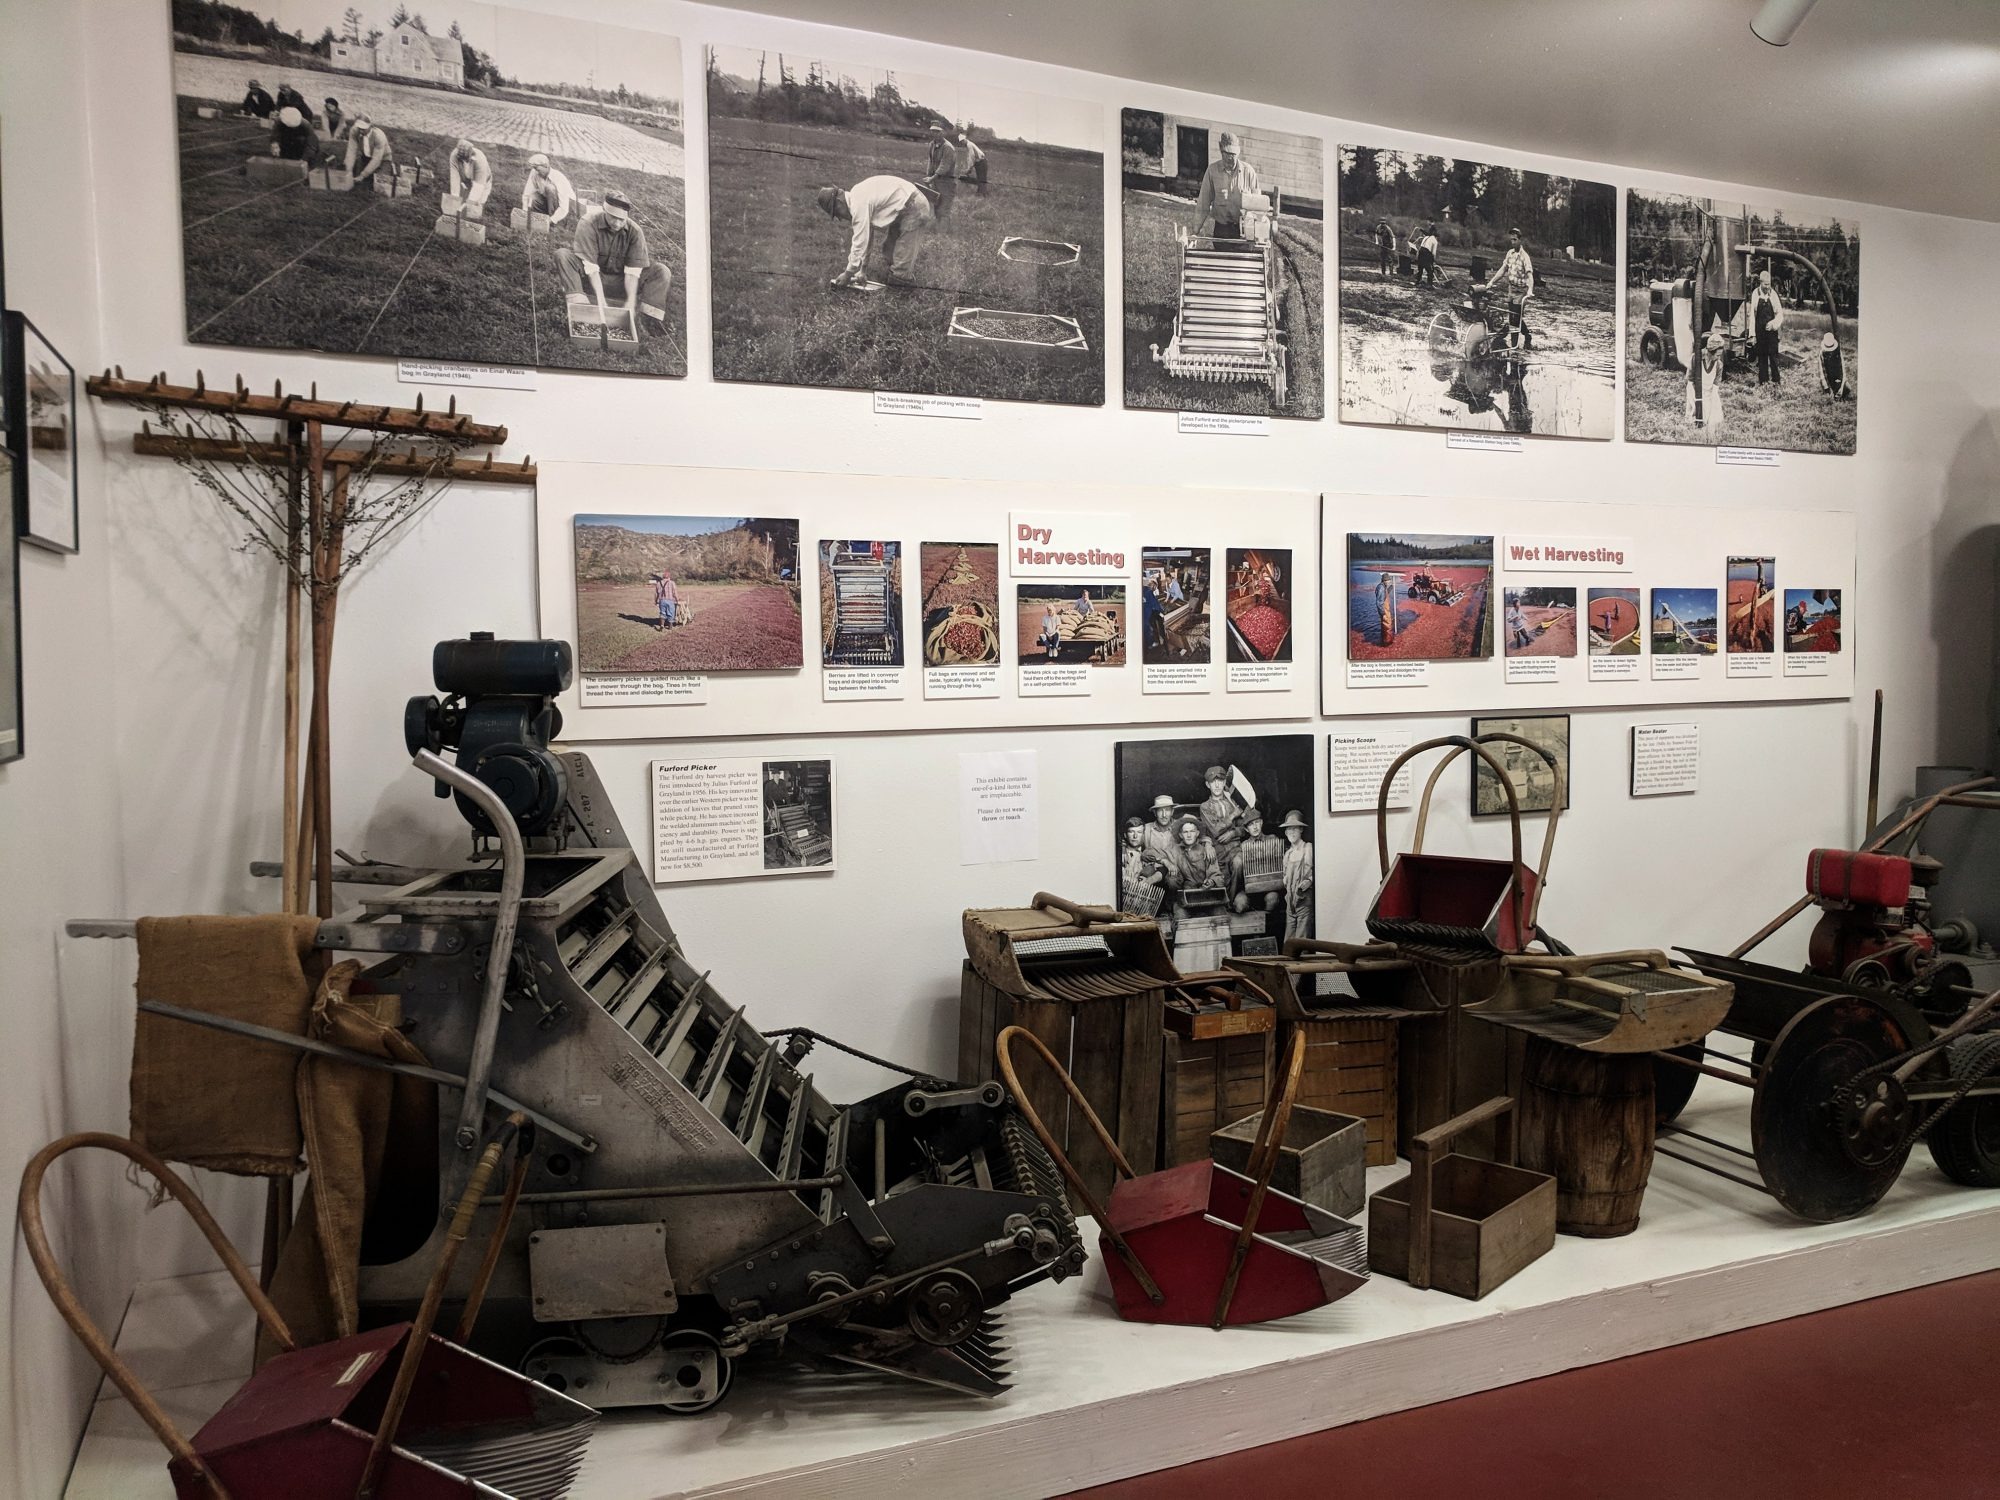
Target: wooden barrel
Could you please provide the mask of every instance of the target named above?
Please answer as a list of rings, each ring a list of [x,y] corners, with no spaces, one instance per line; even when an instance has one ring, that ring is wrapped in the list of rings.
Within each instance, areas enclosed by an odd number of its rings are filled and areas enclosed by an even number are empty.
[[[1557,1228],[1560,1233],[1589,1237],[1615,1237],[1635,1230],[1653,1157],[1655,1118],[1653,1063],[1649,1054],[1596,1054],[1530,1036],[1519,1098],[1518,1147],[1520,1166],[1554,1176],[1558,1187]]]

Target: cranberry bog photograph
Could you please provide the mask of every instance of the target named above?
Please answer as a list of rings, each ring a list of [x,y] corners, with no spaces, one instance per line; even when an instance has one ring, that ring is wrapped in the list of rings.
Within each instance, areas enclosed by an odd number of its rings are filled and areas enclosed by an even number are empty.
[[[585,675],[766,671],[799,668],[804,662],[798,562],[799,523],[794,519],[578,514],[573,521],[578,670]],[[671,625],[658,600],[663,585],[674,595]]]

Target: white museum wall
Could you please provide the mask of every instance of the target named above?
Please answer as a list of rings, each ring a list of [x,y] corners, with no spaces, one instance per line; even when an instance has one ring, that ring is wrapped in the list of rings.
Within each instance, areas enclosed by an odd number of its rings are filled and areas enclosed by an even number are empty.
[[[80,555],[21,547],[26,758],[0,767],[0,1041],[6,1056],[0,1099],[0,1186],[10,1199],[28,1157],[54,1137],[72,1130],[125,1128],[132,955],[115,944],[71,942],[60,935],[65,916],[124,909],[118,782],[113,765],[117,683],[113,674],[107,500],[93,412],[82,414]],[[78,6],[9,4],[0,15],[0,143],[4,143],[6,301],[24,311],[80,371],[100,355],[91,140],[96,125],[86,99],[87,17]],[[10,1229],[0,1249],[0,1495],[39,1497],[58,1494],[97,1383],[97,1370],[45,1297],[19,1236]],[[125,1184],[119,1160],[99,1152],[74,1157],[50,1174],[44,1196],[54,1246],[91,1311],[114,1326],[133,1278],[141,1196]]]
[[[1104,409],[992,405],[981,422],[871,417],[867,395],[709,382],[704,170],[692,172],[689,224],[690,380],[664,381],[543,372],[538,392],[472,391],[460,404],[514,431],[506,457],[984,479],[1325,490],[1339,525],[1341,492],[1853,510],[1860,566],[1846,621],[1858,672],[1854,702],[1577,713],[1573,794],[1543,915],[1572,945],[1728,944],[1792,898],[1807,847],[1857,836],[1869,693],[1890,690],[1884,785],[1893,796],[1920,762],[1982,755],[1993,629],[1990,562],[2000,383],[1987,332],[2000,317],[2000,226],[1760,193],[1759,200],[1859,214],[1868,257],[1857,458],[1786,455],[1776,470],[1717,468],[1709,450],[1531,439],[1520,455],[1447,451],[1444,434],[1279,421],[1268,438],[1178,437],[1171,414],[1124,412],[1114,370]],[[170,464],[120,453],[133,413],[96,414],[115,439],[100,469],[86,453],[85,556],[55,567],[29,556],[30,758],[0,773],[7,847],[61,850],[58,868],[6,861],[4,1003],[33,1017],[16,1065],[36,1081],[4,1104],[10,1160],[64,1128],[121,1123],[130,998],[116,957],[65,950],[65,1007],[44,1002],[64,915],[268,910],[274,894],[246,866],[277,851],[280,634],[270,570],[232,549],[230,529]],[[918,1065],[947,1068],[953,1056],[961,907],[1020,902],[1038,888],[1097,899],[1112,892],[1112,728],[829,736],[818,706],[783,740],[592,746],[629,833],[646,840],[645,763],[654,754],[827,752],[837,757],[839,873],[781,881],[668,887],[663,904],[718,988],[765,1027],[800,1022]],[[48,5],[5,61],[10,294],[80,359],[153,370],[378,400],[411,398],[384,363],[184,343],[168,7],[164,0],[92,0],[86,81],[76,11]],[[510,488],[456,490],[354,583],[342,607],[334,691],[336,832],[342,849],[402,860],[457,852],[463,827],[404,761],[402,700],[427,690],[431,643],[473,629],[530,634],[536,621],[533,496]],[[1107,244],[1117,244],[1117,108],[1133,103],[1323,134],[1331,173],[1341,141],[1451,149],[1446,142],[1067,71],[697,6],[632,0],[537,0],[537,8],[670,31],[683,38],[690,160],[706,157],[698,86],[702,43],[768,45],[1098,99],[1105,106]],[[965,869],[957,863],[956,755],[995,747],[1036,749],[1042,777],[1040,861]],[[1629,725],[1652,718],[1701,724],[1704,786],[1697,796],[1632,802],[1624,793]],[[1353,934],[1374,879],[1371,821],[1320,814],[1320,931]],[[13,1371],[77,1368],[24,1265],[14,1265],[11,1304],[39,1341],[13,1340]],[[16,1377],[11,1418],[42,1454],[65,1451],[77,1411]],[[1731,186],[1509,152],[1499,142],[1468,153],[1633,186],[1736,194]],[[147,1268],[202,1267],[207,1255],[163,1212],[146,1223]],[[1505,825],[1467,826],[1462,778],[1451,777],[1435,838],[1497,853]],[[881,1082],[861,1065],[816,1056],[814,1066],[837,1098]],[[59,239],[30,238],[29,204],[70,211]],[[216,1190],[248,1238],[256,1196],[231,1183]],[[88,323],[91,239],[101,242],[99,322]],[[54,1470],[40,1457],[22,1493],[54,1494]],[[73,1028],[86,975],[95,1029]],[[1269,724],[1322,738],[1329,720]]]

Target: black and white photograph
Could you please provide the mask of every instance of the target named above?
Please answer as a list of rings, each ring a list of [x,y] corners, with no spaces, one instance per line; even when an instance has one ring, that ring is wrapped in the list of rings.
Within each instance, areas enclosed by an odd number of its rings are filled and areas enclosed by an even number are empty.
[[[1115,848],[1119,909],[1157,917],[1183,973],[1214,969],[1229,956],[1277,955],[1287,938],[1314,936],[1314,744],[1312,735],[1273,735],[1119,742],[1115,748]]]
[[[172,0],[188,341],[404,358],[680,376],[686,375],[684,89],[679,40],[666,34],[467,0],[417,9],[403,3],[278,0],[254,13],[222,0]]]
[[[20,462],[14,469],[8,494],[15,509],[20,540],[60,552],[75,553],[79,550],[79,518],[76,377],[69,363],[24,315],[10,311],[5,317],[7,432],[19,434]]]
[[[1514,717],[1475,717],[1471,722],[1472,738],[1496,732],[1520,737],[1553,757],[1562,774],[1563,792],[1562,811],[1570,808],[1570,716],[1551,714]],[[1503,763],[1523,814],[1551,811],[1555,804],[1556,776],[1545,757],[1518,744],[1502,741],[1485,746]],[[1467,755],[1472,764],[1471,803],[1474,817],[1505,816],[1509,810],[1505,789],[1484,757]]]
[[[822,665],[826,667],[901,667],[905,661],[902,625],[902,561],[901,542],[878,540],[829,540],[820,542],[818,577]]]
[[[20,590],[17,508],[11,501],[17,457],[9,443],[0,443],[0,494],[9,498],[0,505],[0,765],[19,758],[24,752]]]
[[[1105,292],[1103,113],[1098,105],[925,74],[758,48],[712,47],[707,53],[713,354],[716,379],[1063,404],[1103,405]]]
[[[767,870],[784,870],[832,866],[834,862],[831,761],[819,760],[764,761],[762,798],[765,824],[763,863]]]
[[[1317,419],[1324,414],[1325,223],[1324,148],[1320,138],[1154,110],[1127,108],[1121,112],[1124,387],[1126,407]]]
[[[1613,437],[1617,354],[1617,201],[1611,185],[1458,158],[1342,145],[1338,166],[1340,409],[1342,421],[1609,440]]]
[[[1729,201],[1630,190],[1627,195],[1626,436],[1629,441],[1739,446],[1842,455],[1855,453],[1857,425],[1860,229],[1855,220]]]

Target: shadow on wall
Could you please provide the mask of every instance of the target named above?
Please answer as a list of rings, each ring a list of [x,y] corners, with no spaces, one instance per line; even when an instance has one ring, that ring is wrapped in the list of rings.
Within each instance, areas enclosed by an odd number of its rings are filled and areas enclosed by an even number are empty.
[[[2000,722],[1996,722],[1996,689],[2000,687],[2000,611],[1995,608],[1996,587],[2000,587],[2000,523],[1992,519],[2000,510],[2000,417],[1984,412],[1958,448],[1945,480],[1944,505],[1937,524],[1933,635],[1938,648],[1937,718],[1935,753],[1938,763],[1989,767],[2000,763]]]

